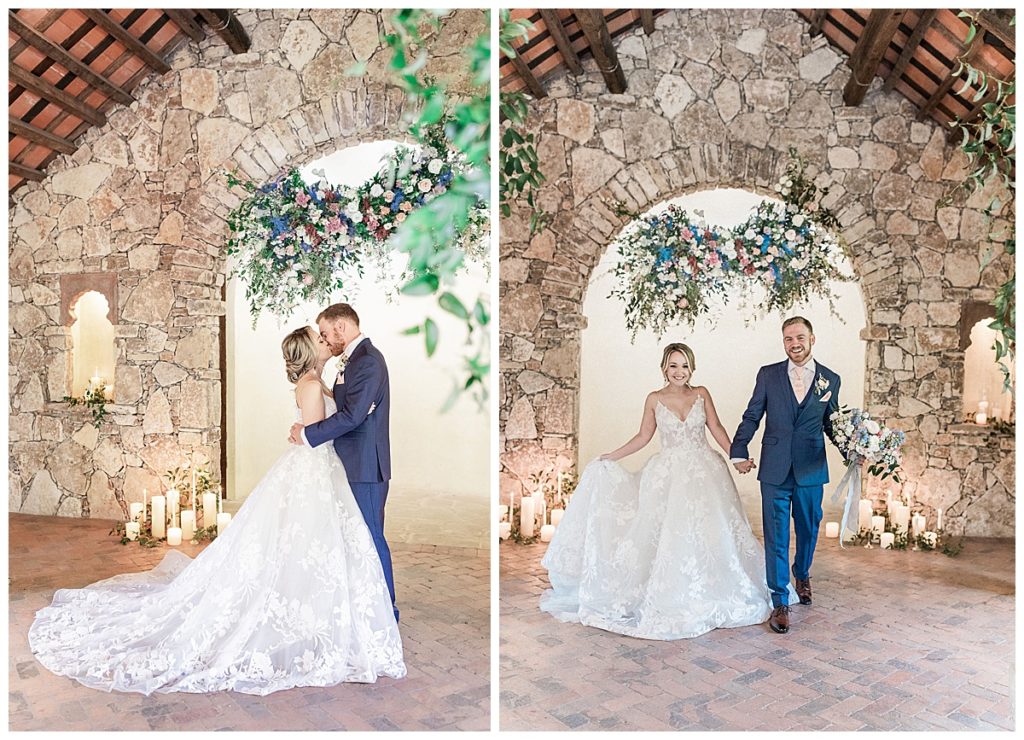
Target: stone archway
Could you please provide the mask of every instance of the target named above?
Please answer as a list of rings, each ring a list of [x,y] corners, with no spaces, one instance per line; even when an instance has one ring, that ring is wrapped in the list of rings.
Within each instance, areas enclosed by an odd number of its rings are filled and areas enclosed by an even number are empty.
[[[120,518],[127,513],[127,501],[141,500],[142,489],[158,490],[160,476],[195,454],[221,464],[223,358],[218,349],[223,330],[226,216],[238,200],[219,171],[236,167],[249,178],[265,179],[330,151],[363,141],[401,138],[402,92],[386,84],[389,51],[379,42],[387,12],[346,9],[248,9],[237,14],[253,41],[248,53],[231,55],[217,36],[181,47],[169,61],[172,71],[147,79],[136,91],[138,104],[109,111],[107,125],[84,134],[77,152],[53,161],[43,182],[26,184],[13,195],[10,219],[11,419],[9,506],[15,512]],[[137,374],[139,394],[110,406],[111,418],[95,436],[82,416],[60,403],[67,378],[66,343],[54,331],[60,325],[59,276],[82,271],[116,274],[117,372]],[[429,39],[433,72],[457,95],[470,90],[470,80],[460,55],[466,39],[486,28],[483,11],[459,10],[446,17]],[[365,77],[344,76],[357,58],[368,61]]]
[[[734,187],[768,193],[784,169],[788,145],[796,146],[822,184],[832,188],[825,202],[837,212],[868,311],[865,403],[868,409],[909,432],[905,470],[922,488],[914,500],[946,510],[955,525],[969,530],[967,508],[976,506],[988,534],[1005,531],[1013,487],[1012,467],[999,469],[999,438],[955,438],[963,360],[957,352],[960,302],[968,297],[989,300],[1010,269],[1005,257],[980,270],[983,195],[953,208],[936,209],[936,202],[963,173],[964,160],[935,123],[917,121],[910,102],[875,85],[860,108],[844,107],[841,92],[849,74],[834,51],[811,41],[806,23],[790,10],[673,10],[658,18],[658,29],[648,37],[637,29],[618,45],[630,86],[624,95],[603,95],[598,72],[592,64],[579,78],[564,76],[550,84],[551,97],[533,102],[530,129],[539,136],[539,152],[548,179],[539,197],[542,208],[556,215],[548,230],[530,238],[527,214],[520,210],[502,221],[501,312],[502,497],[519,493],[519,478],[548,465],[576,466],[579,354],[582,296],[597,260],[625,223],[611,205],[620,200],[635,213],[694,190]],[[978,484],[979,469],[952,459],[951,447],[976,447],[981,443],[996,477]]]

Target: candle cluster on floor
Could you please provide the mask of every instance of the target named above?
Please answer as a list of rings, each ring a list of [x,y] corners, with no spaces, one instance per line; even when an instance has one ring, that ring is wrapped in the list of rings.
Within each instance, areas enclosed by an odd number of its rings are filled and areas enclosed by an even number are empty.
[[[576,484],[575,474],[568,472],[558,472],[556,485],[552,487],[542,484],[531,495],[523,494],[520,498],[518,510],[514,507],[511,493],[508,505],[499,505],[499,538],[505,540],[517,534],[519,540],[531,541],[535,537],[546,543],[551,541],[565,511],[563,504],[567,505]]]
[[[936,510],[935,530],[927,530],[927,516],[921,511],[914,513],[910,492],[904,491],[904,501],[895,500],[892,490],[887,490],[884,511],[878,513],[870,499],[861,499],[859,503],[858,516],[858,534],[848,539],[857,539],[865,541],[865,547],[872,547],[875,543],[882,549],[902,549],[907,545],[911,545],[913,549],[935,549],[940,542],[943,513],[941,509]],[[836,522],[826,522],[825,537],[837,539],[840,535],[840,524]]]

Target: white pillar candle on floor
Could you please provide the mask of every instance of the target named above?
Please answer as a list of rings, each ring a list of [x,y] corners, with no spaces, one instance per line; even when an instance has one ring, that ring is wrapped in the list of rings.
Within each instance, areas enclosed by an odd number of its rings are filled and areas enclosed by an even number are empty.
[[[825,534],[827,538],[837,538],[839,535],[839,522],[826,522]]]
[[[941,531],[942,529],[942,509],[938,510],[937,521],[937,528],[936,526],[937,531]]]
[[[546,500],[543,491],[540,490],[534,494],[535,505],[536,509],[536,519],[539,520],[542,526],[547,523],[546,508]]]
[[[546,524],[541,527],[540,534],[540,538],[542,542],[550,542],[552,538],[555,531],[555,527],[550,524]]]
[[[216,494],[208,492],[202,495],[203,515],[203,528],[212,527],[215,521],[216,503]]]
[[[176,522],[180,506],[180,494],[176,488],[170,488],[167,493],[167,513],[168,519],[172,525]]]
[[[871,517],[871,529],[876,538],[884,532],[885,526],[885,517],[876,515]]]
[[[872,521],[871,521],[873,514],[872,505],[870,500],[862,499],[859,503],[858,531],[863,530],[870,530],[872,527]]]
[[[167,543],[172,546],[177,546],[181,545],[182,539],[182,531],[180,527],[170,527],[167,531]]]
[[[894,504],[893,525],[898,528],[905,534],[909,531],[910,517],[910,512],[909,507],[898,503]]]
[[[231,518],[231,514],[227,512],[218,513],[216,523],[218,535],[222,534],[223,530],[230,524]]]
[[[894,542],[894,534],[891,532],[883,532],[880,537],[880,545],[881,549],[892,549]]]
[[[143,504],[138,502],[132,502],[130,505],[129,522],[138,522],[142,516],[144,511]]]
[[[520,532],[523,537],[532,537],[534,533],[536,509],[535,508],[536,504],[534,496],[521,496],[521,509]]]
[[[511,529],[511,521],[503,521],[499,523],[499,538],[504,541],[510,537]]]
[[[138,539],[140,532],[140,524],[136,521],[128,521],[125,526],[126,536],[130,541],[134,541]]]
[[[920,514],[914,514],[912,521],[912,533],[915,538],[924,531],[926,526],[926,517]]]
[[[924,541],[932,547],[936,546],[937,537],[935,532],[929,531],[925,531],[923,534]]]
[[[508,512],[508,505],[499,505],[499,522],[504,521]]]
[[[181,511],[180,522],[183,540],[187,541],[191,541],[195,534],[196,511],[189,509]]]
[[[159,539],[165,537],[166,517],[166,500],[164,495],[154,495],[151,500],[152,528],[152,533],[155,538]]]
[[[557,528],[561,521],[564,515],[564,510],[560,508],[553,508],[550,513],[550,523]]]

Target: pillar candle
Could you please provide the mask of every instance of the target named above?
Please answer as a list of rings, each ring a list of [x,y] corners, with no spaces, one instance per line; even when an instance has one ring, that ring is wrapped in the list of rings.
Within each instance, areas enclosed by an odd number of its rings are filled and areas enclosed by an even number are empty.
[[[231,519],[231,513],[223,512],[218,514],[216,524],[218,537],[230,523]]]
[[[894,512],[892,521],[894,526],[899,528],[902,532],[906,533],[909,531],[910,515],[909,507],[901,504],[894,504],[895,511]]]
[[[171,487],[167,493],[167,515],[170,522],[173,526],[179,511],[180,503],[180,495],[178,489]]]
[[[151,500],[152,529],[152,533],[155,538],[160,539],[164,537],[166,532],[166,500],[164,495],[155,495]]]
[[[827,538],[839,538],[839,522],[827,522],[826,525],[825,534]]]
[[[937,528],[936,526],[937,531],[942,531],[942,512],[939,508],[937,518]]]
[[[499,523],[499,536],[501,540],[505,540],[510,537],[511,529],[511,521],[503,521]]]
[[[880,545],[881,549],[892,549],[894,542],[894,534],[891,532],[883,532],[880,537]]]
[[[203,526],[204,528],[213,526],[215,521],[216,505],[216,495],[210,491],[202,495],[203,517]]]
[[[546,508],[546,501],[543,490],[538,490],[534,495],[536,511],[536,517],[540,522],[542,526],[547,523]]]
[[[144,513],[144,508],[142,503],[137,502],[133,502],[129,504],[130,511],[129,518],[129,522],[137,522]]]
[[[180,522],[183,540],[190,541],[194,538],[195,532],[196,512],[191,509],[181,510]]]
[[[859,510],[858,531],[863,530],[870,530],[872,527],[872,521],[873,512],[871,502],[870,500],[862,499],[859,503]]]
[[[926,522],[926,517],[920,514],[914,514],[912,522],[912,533],[914,537],[918,536],[925,530]]]
[[[535,498],[532,496],[521,496],[521,508],[520,531],[523,537],[532,537],[534,534],[535,518],[536,513],[535,506]]]
[[[550,523],[557,528],[561,521],[564,515],[564,510],[560,508],[553,508],[550,513]]]
[[[171,527],[167,529],[167,543],[172,546],[177,546],[181,545],[182,539],[182,530],[178,527]]]
[[[191,508],[194,510],[196,506],[196,467],[194,464],[192,467],[191,498]]]
[[[876,538],[884,532],[885,524],[885,517],[876,515],[871,517],[872,530],[875,537]]]
[[[136,521],[128,521],[125,526],[125,532],[127,537],[130,541],[134,541],[138,539],[140,532],[140,524]]]
[[[546,524],[541,527],[540,534],[540,538],[542,542],[550,542],[553,536],[555,528],[552,524]]]
[[[508,512],[508,505],[499,505],[499,522],[504,521]]]

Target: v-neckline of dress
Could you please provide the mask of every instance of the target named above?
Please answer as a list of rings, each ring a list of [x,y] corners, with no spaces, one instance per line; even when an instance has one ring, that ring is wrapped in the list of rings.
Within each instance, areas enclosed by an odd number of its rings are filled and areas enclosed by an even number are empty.
[[[658,403],[663,407],[678,421],[682,424],[685,424],[692,414],[697,403],[703,399],[698,392],[697,398],[691,405],[691,406],[685,417],[681,418],[669,407],[662,401],[658,398]]]

